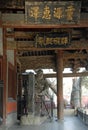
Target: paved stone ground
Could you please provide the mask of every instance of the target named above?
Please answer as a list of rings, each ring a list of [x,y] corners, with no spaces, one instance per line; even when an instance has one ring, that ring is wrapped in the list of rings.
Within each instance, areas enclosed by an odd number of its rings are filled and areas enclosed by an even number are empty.
[[[58,118],[55,118],[57,114],[56,109],[54,112],[54,117],[52,121],[49,119],[46,120],[46,121],[39,125],[31,125],[27,126],[27,125],[25,126],[21,125],[18,123],[10,127],[11,126],[7,127],[2,125],[1,127],[0,125],[0,130],[88,130],[88,125],[85,125],[81,119],[76,116],[74,116],[74,109],[68,109],[64,110],[64,116],[65,116],[63,121],[61,122],[56,119]]]
[[[57,121],[59,120],[53,119],[53,121],[50,121],[49,119],[45,122],[40,125],[36,125],[24,126],[17,124],[12,126],[8,128],[6,126],[2,126],[1,125],[0,130],[88,130],[88,126],[87,126],[84,124],[83,123],[78,117],[74,116],[66,116],[62,122]]]

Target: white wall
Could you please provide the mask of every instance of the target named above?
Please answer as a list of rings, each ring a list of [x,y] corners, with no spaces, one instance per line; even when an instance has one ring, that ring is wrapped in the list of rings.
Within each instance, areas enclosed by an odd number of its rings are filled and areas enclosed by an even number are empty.
[[[8,62],[10,62],[13,66],[14,64],[14,50],[7,50],[7,58]]]

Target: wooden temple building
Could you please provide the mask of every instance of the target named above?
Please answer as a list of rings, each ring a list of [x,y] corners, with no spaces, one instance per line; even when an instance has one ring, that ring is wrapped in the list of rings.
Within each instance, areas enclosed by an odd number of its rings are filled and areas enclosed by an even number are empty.
[[[17,112],[17,95],[22,95],[22,75],[27,69],[31,69],[35,70],[40,69],[52,69],[57,73],[53,74],[46,74],[44,78],[53,77],[57,77],[57,116],[59,120],[63,119],[63,81],[63,77],[87,76],[88,74],[88,17],[88,0],[78,0],[80,1],[75,0],[71,1],[67,0],[53,0],[49,1],[41,0],[0,0],[0,117],[2,117],[4,123],[8,122],[7,121],[8,115],[14,112],[18,113]],[[73,73],[63,73],[64,68],[70,68]],[[80,67],[85,67],[86,71],[84,72],[78,72]]]

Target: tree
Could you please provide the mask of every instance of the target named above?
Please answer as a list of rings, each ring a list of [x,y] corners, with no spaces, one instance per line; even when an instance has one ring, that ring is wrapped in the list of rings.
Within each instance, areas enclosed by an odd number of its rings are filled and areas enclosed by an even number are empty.
[[[81,84],[81,86],[83,86],[88,89],[88,76],[84,76],[80,79],[82,79]]]

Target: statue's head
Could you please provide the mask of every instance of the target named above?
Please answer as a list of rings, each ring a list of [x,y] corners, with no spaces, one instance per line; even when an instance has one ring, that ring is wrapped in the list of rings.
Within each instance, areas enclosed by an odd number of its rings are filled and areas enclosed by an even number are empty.
[[[43,77],[43,70],[39,69],[38,71],[37,69],[37,76],[36,74],[37,78],[42,79]]]

